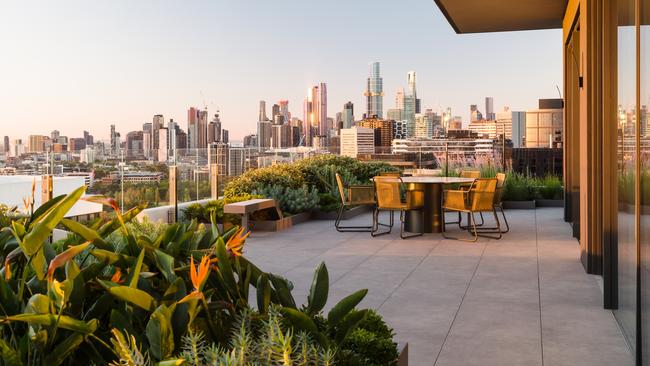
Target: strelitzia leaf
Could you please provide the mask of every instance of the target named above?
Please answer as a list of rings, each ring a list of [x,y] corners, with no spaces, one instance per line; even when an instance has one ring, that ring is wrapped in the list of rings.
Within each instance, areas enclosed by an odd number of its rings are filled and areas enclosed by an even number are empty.
[[[321,311],[327,303],[329,287],[329,279],[327,267],[323,261],[315,271],[308,298],[308,309],[310,314],[315,314]]]
[[[66,250],[58,255],[50,262],[48,270],[48,278],[52,278],[55,270],[60,267],[64,265],[69,261],[73,259],[76,255],[80,253],[88,247],[92,242],[87,242],[82,244],[70,247]]]
[[[137,258],[106,250],[98,249],[94,249],[89,252],[98,260],[101,261],[105,261],[109,264],[124,268],[133,264]]]
[[[257,299],[258,311],[263,314],[267,313],[269,308],[271,296],[271,289],[269,279],[267,274],[262,274],[259,278],[257,282],[257,289],[256,287],[257,295]]]
[[[67,228],[74,233],[78,235],[84,239],[84,240],[92,242],[96,247],[107,250],[111,250],[113,248],[102,239],[96,231],[89,228],[75,221],[67,219],[61,220],[61,224]]]
[[[47,365],[57,366],[64,362],[81,344],[84,340],[84,335],[78,333],[71,335],[63,341],[58,344],[45,358],[44,364]]]
[[[61,328],[85,334],[92,334],[97,328],[98,322],[95,318],[87,322],[83,321],[64,315],[59,316],[52,314],[19,314],[17,315],[1,318],[0,319],[0,324],[7,322],[24,322],[30,324],[36,324],[44,326],[52,326],[56,325]]]
[[[362,289],[350,295],[343,299],[336,305],[332,308],[328,314],[328,321],[334,325],[338,323],[360,303],[366,295],[368,291],[367,289]]]
[[[7,342],[0,338],[0,356],[5,366],[24,366],[20,358],[18,351],[12,348]]]
[[[137,285],[140,274],[142,267],[145,251],[145,249],[142,249],[139,255],[135,264],[131,269],[127,282],[131,288],[137,288]]]
[[[158,360],[163,360],[170,357],[175,347],[174,342],[173,332],[171,324],[171,319],[175,308],[175,304],[168,307],[164,305],[159,306],[152,314],[147,324],[145,333],[149,343],[151,354]]]
[[[126,286],[112,286],[107,289],[109,293],[122,300],[126,301],[143,309],[149,311],[154,311],[157,305],[155,299],[150,295],[146,292],[138,289]]]

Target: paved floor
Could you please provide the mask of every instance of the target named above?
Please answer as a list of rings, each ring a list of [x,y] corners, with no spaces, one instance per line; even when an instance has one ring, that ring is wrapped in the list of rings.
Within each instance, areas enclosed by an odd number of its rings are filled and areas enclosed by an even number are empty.
[[[369,294],[361,305],[377,309],[395,330],[397,340],[410,343],[410,365],[609,365],[633,365],[630,354],[612,313],[602,308],[602,293],[595,277],[585,274],[579,261],[579,246],[571,236],[570,227],[562,221],[562,209],[549,208],[533,210],[512,210],[507,212],[512,230],[501,240],[481,239],[477,244],[446,240],[437,234],[430,234],[420,238],[401,240],[396,229],[391,235],[373,238],[367,233],[337,233],[331,221],[311,221],[278,233],[255,233],[247,243],[247,255],[264,270],[284,275],[294,282],[296,301],[305,303],[314,268],[324,260],[330,272],[330,305],[357,289],[368,288]],[[360,223],[370,221],[370,215],[364,215],[349,221]]]

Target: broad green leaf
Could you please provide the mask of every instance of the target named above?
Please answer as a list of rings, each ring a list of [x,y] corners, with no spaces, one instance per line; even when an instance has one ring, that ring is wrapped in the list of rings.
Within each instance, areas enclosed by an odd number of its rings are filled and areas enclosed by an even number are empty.
[[[36,324],[44,326],[54,326],[57,322],[58,318],[58,327],[69,330],[85,334],[92,334],[97,328],[98,322],[95,318],[87,322],[83,321],[64,315],[58,316],[54,314],[19,314],[17,315],[1,318],[0,319],[0,324],[7,322],[24,322],[30,324]]]
[[[315,314],[321,311],[327,303],[329,287],[329,279],[327,267],[323,261],[315,271],[308,298],[308,309],[310,314]]]
[[[152,313],[146,328],[145,333],[149,343],[149,349],[152,355],[158,360],[163,360],[169,358],[172,354],[174,350],[174,338],[171,323],[171,319],[175,308],[175,304],[168,307],[162,304]]]
[[[149,311],[154,311],[156,308],[156,302],[154,298],[146,292],[135,288],[124,286],[115,286],[108,288],[109,293],[122,300],[126,301],[143,309]]]
[[[22,242],[24,236],[25,236],[26,232],[25,227],[19,222],[15,220],[11,222],[13,230],[13,234],[16,239],[19,243]]]
[[[238,299],[240,297],[237,285],[235,279],[231,263],[230,257],[226,249],[225,244],[223,240],[219,239],[216,246],[216,254],[218,259],[219,273],[222,277],[224,282],[225,287],[227,288],[233,298]]]
[[[157,267],[158,267],[165,278],[168,282],[172,283],[177,277],[174,271],[174,258],[166,253],[158,249],[154,250],[154,255]]]
[[[89,252],[98,260],[101,261],[105,261],[111,265],[115,265],[119,267],[124,268],[133,264],[137,258],[106,250],[100,249],[94,249]]]
[[[309,333],[319,342],[322,347],[327,348],[329,343],[327,339],[324,335],[319,332],[317,327],[313,320],[306,314],[301,311],[291,308],[283,307],[281,310],[285,317],[289,322],[293,328],[304,331]]]
[[[44,364],[50,366],[57,366],[64,362],[82,343],[84,340],[84,335],[77,333],[71,335],[63,341],[58,344],[52,351],[47,354]]]
[[[174,360],[170,360],[162,361],[156,364],[158,366],[179,366],[185,364],[185,359],[172,359]]]
[[[87,242],[82,244],[74,246],[70,246],[67,250],[59,254],[50,262],[48,270],[48,277],[51,279],[53,276],[55,270],[65,264],[88,247],[92,242]]]
[[[47,263],[46,260],[43,247],[41,247],[31,258],[31,265],[35,272],[37,276],[38,280],[43,280],[45,279]]]
[[[367,289],[362,289],[350,295],[343,299],[336,305],[332,308],[328,314],[328,320],[330,324],[335,325],[338,323],[360,303],[366,295],[368,291]]]
[[[364,309],[359,311],[351,311],[343,320],[339,325],[337,330],[337,334],[336,336],[338,341],[342,342],[347,336],[357,325],[366,315],[368,311]]]
[[[20,310],[20,302],[17,296],[6,281],[3,275],[0,275],[0,304],[2,304],[2,311],[8,315],[12,315],[18,313]]]
[[[96,247],[107,250],[111,250],[112,246],[104,241],[95,230],[93,230],[75,221],[67,219],[63,219],[60,223],[71,231],[76,234],[83,238],[84,240],[92,242]]]
[[[63,199],[64,199],[66,195],[59,195],[44,203],[34,211],[34,212],[31,216],[27,225],[29,227],[30,224],[38,221],[45,215]]]
[[[51,308],[52,310],[52,304],[50,299],[48,296],[41,294],[34,294],[29,300],[25,308],[24,313],[29,314],[48,314],[52,313]]]
[[[100,228],[98,232],[99,236],[103,238],[107,236],[122,226],[119,219],[116,218],[111,221],[105,224]],[[134,219],[147,205],[143,204],[135,207],[122,214],[122,220],[127,223]]]
[[[145,253],[145,249],[142,249],[139,255],[135,264],[131,269],[127,281],[129,287],[133,288],[137,288],[137,285],[139,278]]]
[[[42,218],[30,226],[30,230],[23,239],[21,247],[26,255],[31,257],[41,249],[44,241],[48,238],[52,231],[59,223],[63,218],[65,214],[69,211],[85,192],[85,186],[82,186],[69,194],[57,204]]]
[[[0,337],[0,357],[2,361],[5,366],[24,366],[20,358],[18,351],[14,349],[4,340]]]
[[[269,277],[272,283],[279,300],[282,306],[291,308],[296,309],[295,301],[291,293],[290,287],[286,279],[276,275],[269,273]]]
[[[263,314],[267,313],[269,308],[271,296],[271,289],[269,279],[267,274],[262,274],[258,279],[256,288],[257,300],[258,311]]]

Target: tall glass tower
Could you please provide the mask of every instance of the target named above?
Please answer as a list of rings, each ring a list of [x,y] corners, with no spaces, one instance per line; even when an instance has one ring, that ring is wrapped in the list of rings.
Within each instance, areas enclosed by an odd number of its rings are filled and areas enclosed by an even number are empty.
[[[367,88],[364,94],[367,99],[367,111],[366,115],[369,119],[375,116],[379,118],[383,118],[383,80],[380,75],[380,62],[373,62],[371,66],[371,71],[370,76],[367,80]]]

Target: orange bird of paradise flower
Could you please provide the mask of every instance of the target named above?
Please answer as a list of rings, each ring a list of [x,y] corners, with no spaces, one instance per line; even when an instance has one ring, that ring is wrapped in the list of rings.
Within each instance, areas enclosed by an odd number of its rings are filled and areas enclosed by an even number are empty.
[[[203,298],[202,288],[209,274],[211,262],[208,255],[204,255],[201,260],[197,268],[196,268],[193,257],[191,257],[190,268],[190,278],[194,288],[192,292],[179,301],[179,303],[183,303],[192,299]]]
[[[244,234],[245,228],[241,226],[234,235],[230,238],[226,244],[226,248],[235,256],[242,256],[242,253],[246,238],[250,235],[250,230]]]

